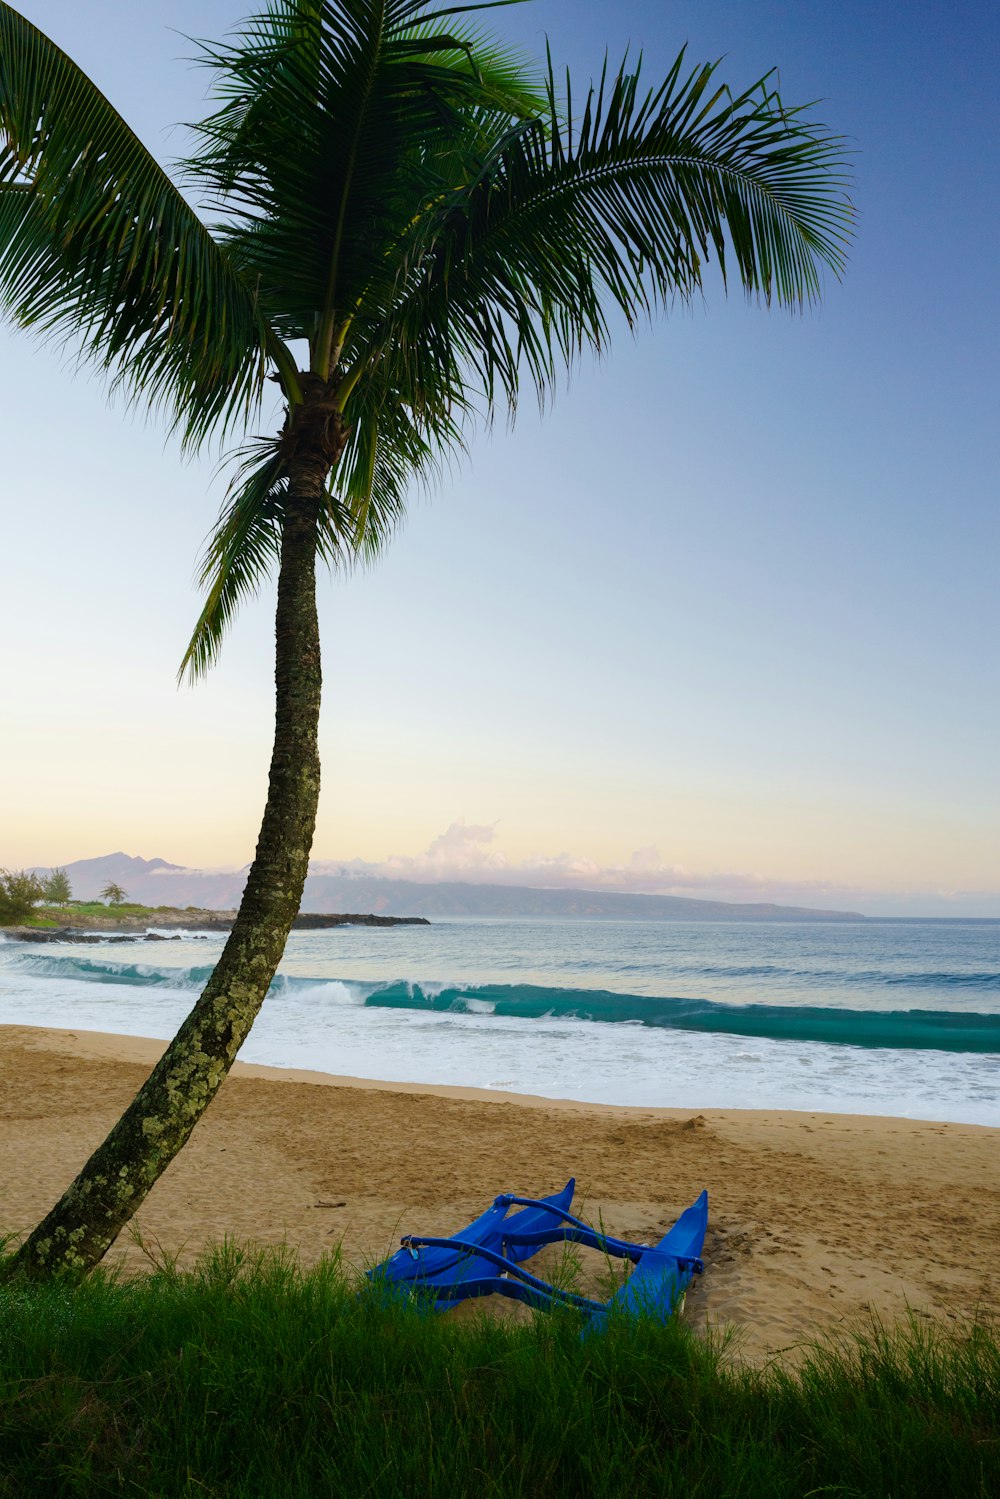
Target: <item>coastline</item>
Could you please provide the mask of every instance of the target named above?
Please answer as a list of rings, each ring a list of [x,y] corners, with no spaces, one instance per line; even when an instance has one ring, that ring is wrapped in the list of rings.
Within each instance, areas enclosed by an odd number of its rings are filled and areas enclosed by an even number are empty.
[[[230,932],[237,914],[235,910],[179,909],[171,907],[145,908],[142,914],[115,914],[113,907],[99,914],[83,911],[70,913],[73,919],[57,926],[19,925],[0,925],[0,941],[39,944],[70,942],[92,944],[176,941],[182,932],[217,935]],[[365,913],[299,913],[292,921],[292,931],[325,930],[348,926],[381,927],[428,926],[432,923],[424,916],[394,916]],[[161,934],[167,930],[177,935],[166,939]],[[56,915],[67,916],[64,910]]]
[[[439,925],[292,933],[276,984],[242,1057],[256,1062],[397,1081],[472,1086],[650,1107],[780,1109],[928,1117],[1000,1127],[1000,1023],[994,981],[996,928],[941,938],[918,927],[901,937],[865,927],[852,931],[733,927],[668,934],[662,926],[455,921]],[[158,932],[156,944],[136,946],[0,947],[1,1021],[167,1037],[176,1031],[217,956],[222,940]]]
[[[998,1130],[983,1126],[813,1112],[626,1107],[445,1086],[410,1085],[237,1063],[212,1107],[136,1216],[140,1234],[186,1264],[223,1235],[270,1244],[286,1242],[308,1263],[340,1244],[347,1263],[361,1268],[391,1252],[402,1232],[450,1233],[479,1213],[499,1190],[549,1193],[574,1174],[583,1214],[612,1232],[653,1242],[704,1186],[710,1194],[705,1276],[692,1287],[686,1315],[697,1326],[736,1325],[746,1357],[759,1358],[876,1315],[891,1322],[912,1312],[946,1318],[1000,1313]],[[38,1221],[111,1126],[163,1049],[163,1041],[84,1031],[2,1025],[0,1039],[0,1233],[23,1233]],[[124,1234],[109,1257],[137,1266],[143,1254]]]

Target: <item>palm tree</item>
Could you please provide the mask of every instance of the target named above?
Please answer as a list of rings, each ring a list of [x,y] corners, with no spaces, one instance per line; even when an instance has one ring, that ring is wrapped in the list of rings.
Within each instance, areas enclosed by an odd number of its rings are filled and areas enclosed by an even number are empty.
[[[472,420],[515,407],[522,380],[544,398],[563,369],[587,350],[605,349],[612,310],[633,323],[698,292],[710,261],[760,299],[799,306],[818,297],[823,266],[840,274],[850,231],[840,144],[800,110],[785,108],[768,78],[733,96],[710,65],[690,67],[681,54],[663,81],[647,91],[636,66],[604,71],[582,97],[559,85],[551,65],[537,76],[467,20],[488,3],[435,7],[426,0],[269,0],[230,42],[201,47],[215,74],[215,111],[196,128],[196,153],[182,166],[186,198],[87,77],[26,19],[0,0],[0,299],[17,324],[74,344],[135,402],[166,411],[188,449],[225,434],[241,433],[232,485],[204,557],[205,605],[181,667],[196,678],[208,670],[237,608],[276,569],[276,725],[269,788],[257,849],[233,931],[203,994],[126,1113],[16,1257],[30,1274],[89,1267],[101,1257],[206,1109],[248,1033],[278,966],[306,877],[320,785],[317,734],[321,682],[315,565],[373,556],[392,533],[410,483],[462,440]],[[280,433],[249,437],[268,380],[276,381],[285,409]]]

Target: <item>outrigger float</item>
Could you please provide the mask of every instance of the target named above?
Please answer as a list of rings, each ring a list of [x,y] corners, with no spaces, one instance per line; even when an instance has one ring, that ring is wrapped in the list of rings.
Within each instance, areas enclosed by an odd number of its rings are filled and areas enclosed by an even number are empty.
[[[542,1310],[569,1306],[586,1314],[590,1328],[600,1328],[610,1318],[625,1315],[651,1316],[665,1322],[679,1310],[693,1275],[703,1271],[701,1256],[707,1227],[708,1197],[704,1190],[656,1245],[635,1244],[597,1231],[569,1211],[576,1182],[571,1178],[560,1192],[539,1200],[503,1192],[481,1216],[452,1237],[403,1236],[400,1250],[367,1274],[376,1286],[427,1295],[441,1311],[472,1297],[499,1294]],[[547,1244],[576,1243],[631,1262],[634,1266],[625,1283],[604,1303],[552,1286],[520,1266]]]

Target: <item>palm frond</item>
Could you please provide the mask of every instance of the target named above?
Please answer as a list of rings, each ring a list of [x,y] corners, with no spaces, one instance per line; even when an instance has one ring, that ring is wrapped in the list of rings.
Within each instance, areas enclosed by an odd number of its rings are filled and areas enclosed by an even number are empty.
[[[259,399],[269,333],[256,297],[176,187],[100,91],[61,50],[12,7],[0,1],[0,304],[25,328],[80,346],[86,356],[121,380],[131,396],[166,407],[193,445],[215,428],[244,419]]]
[[[685,71],[683,52],[658,90],[640,92],[638,70],[602,76],[575,121],[558,95],[550,62],[547,115],[510,124],[464,188],[451,191],[411,224],[355,318],[345,361],[364,369],[372,359],[392,359],[399,384],[414,396],[475,379],[491,409],[500,395],[513,410],[525,371],[541,397],[585,346],[601,351],[607,340],[607,308],[617,306],[631,323],[677,298],[688,299],[702,287],[706,265],[714,258],[725,281],[732,262],[746,293],[798,306],[817,297],[824,265],[840,275],[852,229],[843,143],[810,119],[807,110],[786,108],[766,78],[734,98],[715,82],[714,64]]]
[[[428,482],[438,473],[443,453],[462,446],[462,430],[455,414],[438,413],[433,424],[419,422],[398,390],[384,380],[388,368],[374,370],[358,391],[351,408],[351,436],[333,481],[341,499],[340,522],[342,541],[347,540],[351,558],[371,563],[389,543],[405,516],[406,502],[415,483]]]
[[[197,579],[206,590],[206,600],[179,668],[179,678],[187,674],[192,682],[204,677],[218,658],[225,635],[242,603],[255,595],[278,561],[280,553],[280,527],[288,481],[278,439],[254,439],[237,454],[237,467],[217,523],[208,541]]]
[[[350,569],[359,561],[372,561],[388,543],[403,518],[407,496],[414,479],[431,474],[437,461],[435,451],[421,436],[404,407],[375,378],[369,382],[355,412],[347,448],[331,480],[316,522],[316,552],[332,568]],[[218,520],[207,542],[197,579],[207,595],[178,673],[194,682],[205,676],[218,657],[225,637],[241,605],[256,595],[280,561],[281,533],[289,490],[288,474],[280,440],[257,437],[231,455],[236,467]]]
[[[201,58],[214,69],[217,111],[195,128],[200,150],[186,165],[191,179],[207,189],[209,207],[225,215],[224,239],[236,264],[259,288],[261,299],[283,337],[309,339],[316,373],[327,376],[336,326],[349,318],[388,246],[440,188],[439,165],[453,156],[456,137],[467,135],[473,104],[510,114],[536,113],[543,96],[520,60],[461,25],[444,32],[422,23],[423,7],[397,0],[274,0],[227,45],[201,43]]]

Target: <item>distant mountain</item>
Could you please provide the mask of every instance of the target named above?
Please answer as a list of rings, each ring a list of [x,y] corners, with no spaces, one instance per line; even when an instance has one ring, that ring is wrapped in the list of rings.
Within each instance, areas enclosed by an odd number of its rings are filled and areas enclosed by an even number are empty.
[[[327,911],[348,908],[382,914],[399,914],[453,916],[556,917],[596,919],[807,921],[865,921],[860,913],[785,906],[769,903],[734,903],[669,896],[601,891],[554,889],[461,882],[424,883],[364,876],[352,877],[313,875],[307,881],[303,910]]]
[[[334,913],[345,910],[388,915],[528,917],[702,921],[727,920],[837,922],[866,920],[860,913],[761,903],[736,903],[659,895],[451,882],[426,883],[377,877],[316,874],[308,878],[302,908],[306,912]],[[239,904],[248,871],[213,873],[184,868],[160,859],[146,860],[119,853],[67,864],[66,868],[76,899],[94,899],[111,880],[123,887],[131,900],[152,905],[194,906],[207,909],[230,909]]]
[[[246,881],[246,870],[229,873],[205,872],[176,865],[159,858],[148,860],[118,852],[101,857],[76,861],[65,865],[75,899],[90,900],[98,898],[109,882],[120,884],[130,900],[152,905],[196,906],[203,909],[230,909],[238,903]],[[44,875],[49,870],[39,868],[35,872]]]
[[[134,882],[147,879],[159,871],[178,871],[184,874],[196,873],[159,859],[147,860],[120,852],[91,859],[79,860],[66,867],[76,899],[90,899],[100,895],[100,890],[110,882],[122,883],[125,878]],[[36,869],[35,873],[48,874],[48,869]]]

